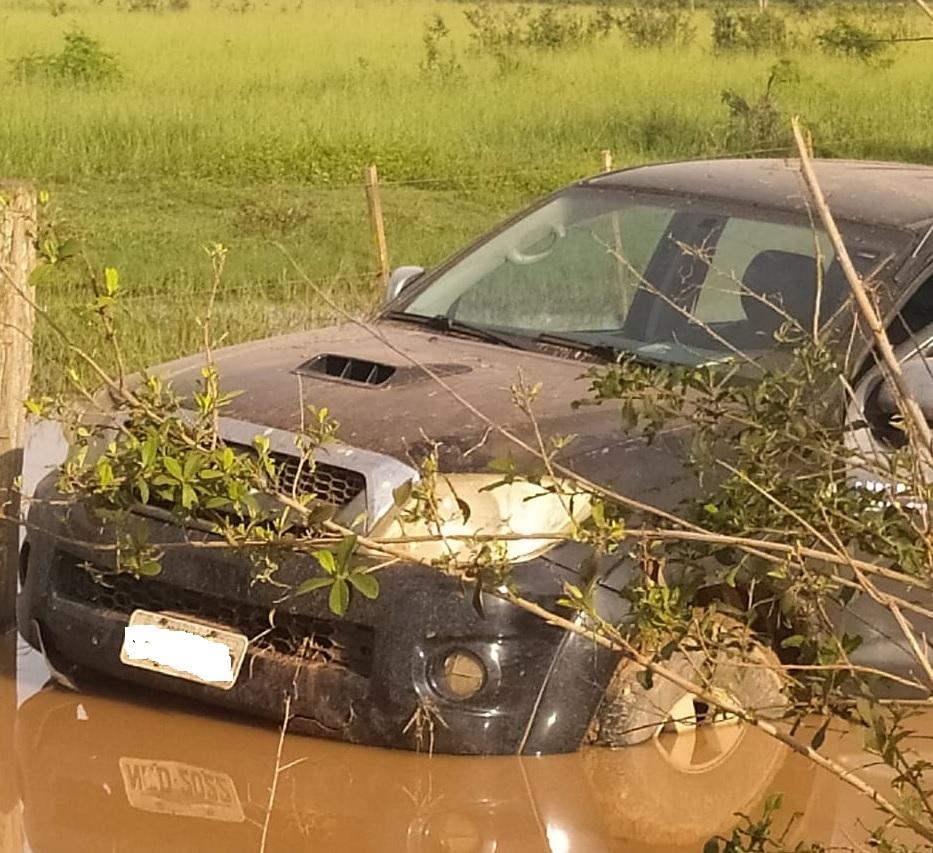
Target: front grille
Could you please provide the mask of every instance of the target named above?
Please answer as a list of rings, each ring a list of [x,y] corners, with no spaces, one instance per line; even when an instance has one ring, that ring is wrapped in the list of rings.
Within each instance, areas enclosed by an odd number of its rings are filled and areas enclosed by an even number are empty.
[[[171,613],[217,623],[246,636],[253,651],[285,655],[293,659],[338,665],[365,677],[370,676],[373,648],[373,628],[341,620],[330,620],[276,611],[270,626],[270,607],[181,588],[157,579],[139,579],[127,574],[116,575],[99,573],[66,553],[58,552],[53,575],[53,587],[60,597],[80,603],[90,604],[128,616],[136,609]]]
[[[291,494],[293,490],[298,494],[314,494],[318,500],[336,507],[345,507],[365,490],[366,482],[365,477],[358,472],[329,464],[308,460],[301,466],[299,458],[288,454],[270,452],[270,456],[275,463],[279,482],[278,486],[285,494]]]

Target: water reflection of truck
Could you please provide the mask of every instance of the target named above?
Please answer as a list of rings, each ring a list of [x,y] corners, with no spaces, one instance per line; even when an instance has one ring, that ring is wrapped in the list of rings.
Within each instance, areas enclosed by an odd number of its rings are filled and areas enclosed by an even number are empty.
[[[823,798],[815,810],[814,769],[759,733],[737,727],[699,730],[691,739],[664,737],[641,746],[617,751],[594,749],[564,756],[474,758],[420,755],[299,738],[286,739],[282,765],[298,761],[279,777],[266,851],[405,851],[409,853],[505,853],[509,851],[697,851],[709,836],[730,831],[738,812],[757,813],[769,791],[784,791],[786,815],[804,813],[793,829],[795,839],[822,834],[833,813]],[[16,752],[27,839],[33,853],[121,851],[255,851],[259,849],[278,743],[276,732],[221,717],[204,717],[144,694],[131,702],[96,694],[77,695],[49,687],[33,696],[19,709],[16,725]]]

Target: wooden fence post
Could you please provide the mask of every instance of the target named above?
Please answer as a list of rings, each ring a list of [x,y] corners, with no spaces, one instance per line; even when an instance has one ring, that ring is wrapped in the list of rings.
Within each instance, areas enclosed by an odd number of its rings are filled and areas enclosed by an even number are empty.
[[[632,297],[629,279],[623,260],[623,250],[621,221],[618,213],[614,212],[611,217],[612,249],[614,256],[616,272],[616,309],[619,316],[624,318],[628,311]],[[607,173],[613,171],[613,161],[611,149],[605,149],[600,152],[602,173]]]
[[[612,154],[610,149],[605,149],[601,151],[601,168],[603,172],[610,172],[613,168]]]
[[[20,803],[21,795],[15,770],[15,740],[14,736],[17,708],[16,677],[16,636],[14,632],[0,633],[0,850],[4,853],[21,853],[23,846],[22,810]]]
[[[371,225],[373,232],[378,264],[384,289],[387,287],[390,275],[388,253],[387,246],[376,165],[369,165],[365,171],[365,185]]]
[[[28,397],[32,365],[32,341],[34,314],[31,304],[24,296],[30,289],[29,277],[36,264],[35,240],[36,236],[37,205],[35,191],[20,185],[0,186],[0,510],[6,518],[18,519],[20,508],[19,494],[14,484],[21,475],[25,432],[25,413],[23,402]],[[14,522],[0,520],[0,633],[14,623],[20,527]]]

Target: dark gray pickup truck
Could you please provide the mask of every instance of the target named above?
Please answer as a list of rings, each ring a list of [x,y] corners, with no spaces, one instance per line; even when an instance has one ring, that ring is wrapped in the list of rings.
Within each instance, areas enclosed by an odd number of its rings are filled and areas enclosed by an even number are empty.
[[[509,544],[516,580],[526,597],[553,608],[564,581],[578,578],[582,546],[559,538],[569,521],[547,497],[528,501],[520,486],[489,492],[490,462],[511,450],[506,440],[461,403],[464,399],[512,432],[532,441],[528,419],[514,406],[510,388],[520,373],[528,384],[542,383],[535,410],[543,434],[575,435],[561,461],[585,477],[660,507],[672,508],[691,491],[677,452],[683,441],[676,429],[649,446],[623,429],[612,407],[573,407],[588,391],[585,368],[629,353],[643,363],[695,365],[728,358],[736,349],[754,358],[779,346],[775,334],[789,316],[806,328],[835,314],[851,324],[846,283],[828,240],[812,224],[796,163],[777,160],[721,160],[638,167],[579,182],[543,199],[430,272],[407,266],[391,277],[388,303],[370,330],[350,324],[230,347],[215,353],[224,388],[241,391],[220,422],[224,442],[246,448],[260,432],[268,438],[273,457],[347,521],[363,516],[365,532],[392,536],[397,487],[418,477],[418,463],[437,442],[439,469],[472,504],[475,529],[538,531],[549,526],[556,538]],[[412,558],[381,569],[379,598],[354,597],[342,618],[329,611],[325,596],[306,595],[277,605],[281,590],[255,583],[251,564],[225,551],[168,549],[158,578],[113,574],[105,555],[79,544],[108,538],[106,526],[83,506],[37,502],[22,558],[19,629],[65,682],[100,673],[280,721],[285,693],[291,694],[292,730],[354,742],[401,748],[417,747],[413,715],[420,706],[435,709],[432,748],[437,752],[530,754],[573,751],[599,731],[600,715],[636,719],[626,702],[650,703],[656,714],[631,740],[651,736],[686,700],[670,685],[606,695],[621,661],[576,634],[561,631],[492,594],[478,607],[457,581],[428,566],[431,546],[407,543]],[[924,336],[933,319],[933,167],[819,160],[817,170],[856,266],[875,281],[875,292],[895,345]],[[241,637],[236,677],[223,686],[128,664],[124,647],[127,625],[141,611],[170,631],[186,625],[215,625],[232,644]],[[865,638],[854,660],[915,677],[912,653],[883,610],[861,600],[840,616]],[[328,409],[340,424],[339,442],[321,447],[310,470],[296,466],[295,432],[308,401]],[[630,578],[630,566],[605,565],[597,602],[609,619],[624,619],[624,604],[614,592]],[[203,355],[155,368],[183,395],[199,382]],[[890,411],[876,405],[878,422],[862,427],[857,439],[884,448]],[[150,517],[153,542],[181,542],[191,534],[162,517]],[[860,401],[877,400],[878,370],[857,368],[852,375]],[[296,580],[309,575],[311,561],[296,558],[282,569]],[[56,496],[52,476],[38,489],[40,499]],[[868,345],[854,361],[867,365]],[[313,637],[313,657],[302,652]]]

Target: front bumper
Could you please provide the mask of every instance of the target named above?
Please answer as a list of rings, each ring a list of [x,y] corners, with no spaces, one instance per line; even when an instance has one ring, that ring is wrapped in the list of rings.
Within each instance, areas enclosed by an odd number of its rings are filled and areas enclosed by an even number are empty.
[[[52,668],[78,683],[85,672],[118,678],[280,723],[290,696],[290,730],[354,743],[459,754],[536,754],[574,751],[581,745],[618,658],[494,596],[483,595],[482,614],[475,608],[470,592],[436,570],[415,564],[390,566],[380,571],[380,596],[373,602],[356,595],[343,619],[328,612],[326,591],[278,602],[282,588],[255,581],[255,567],[231,552],[183,547],[165,550],[162,573],[155,579],[134,579],[124,574],[102,585],[87,572],[86,563],[108,570],[108,554],[74,543],[102,540],[100,525],[77,506],[66,517],[43,502],[33,509],[34,529],[25,556],[17,620],[24,638],[47,655]],[[208,620],[245,634],[252,640],[237,683],[229,691],[123,665],[119,657],[129,615],[136,609],[171,612]],[[438,688],[436,674],[445,657],[455,649],[469,652],[481,661],[487,674],[481,690],[469,699],[455,700]],[[561,583],[551,562],[525,563],[521,573],[535,579],[539,602],[552,607]],[[314,571],[297,559],[280,564],[276,580],[292,584]],[[153,541],[183,543],[183,532],[172,525],[147,521]]]

